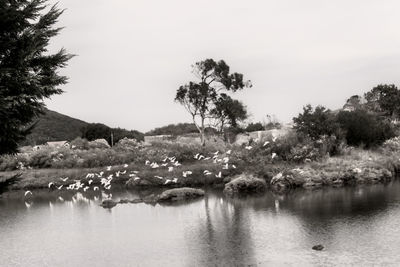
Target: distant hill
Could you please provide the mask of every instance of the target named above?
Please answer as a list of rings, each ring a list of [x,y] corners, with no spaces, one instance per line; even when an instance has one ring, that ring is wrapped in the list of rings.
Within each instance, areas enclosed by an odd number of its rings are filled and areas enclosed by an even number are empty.
[[[70,117],[51,110],[46,110],[44,115],[41,115],[37,121],[37,123],[32,132],[21,145],[36,145],[43,144],[49,141],[70,141],[81,135],[81,129],[89,125],[90,124],[81,120]]]
[[[82,135],[83,131],[95,127],[100,124],[92,123],[88,123],[84,121],[64,115],[54,111],[46,110],[45,113],[38,118],[36,126],[33,128],[32,133],[28,135],[25,141],[21,143],[22,146],[27,145],[38,145],[43,144],[49,141],[71,141],[77,137]],[[114,138],[115,142],[124,137],[135,138],[139,140],[143,140],[143,134],[137,131],[130,131],[118,128],[111,128],[105,125],[101,124],[104,128],[108,129],[108,132],[112,131],[114,134]],[[101,138],[107,139],[107,137],[99,136],[95,136],[94,139]]]

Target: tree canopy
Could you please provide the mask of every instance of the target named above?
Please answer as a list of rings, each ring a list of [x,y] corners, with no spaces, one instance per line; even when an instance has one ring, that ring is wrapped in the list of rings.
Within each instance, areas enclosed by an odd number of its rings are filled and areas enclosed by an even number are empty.
[[[62,28],[53,27],[63,11],[54,6],[44,13],[44,9],[48,6],[45,0],[2,0],[0,4],[0,119],[0,154],[17,152],[18,143],[24,139],[32,126],[31,122],[35,117],[43,112],[44,104],[43,100],[53,95],[63,93],[59,86],[67,83],[67,77],[60,75],[57,70],[66,66],[67,62],[72,56],[62,49],[53,54],[48,51],[48,46],[50,39],[58,34]]]
[[[235,92],[246,87],[251,87],[250,81],[244,81],[242,73],[231,73],[230,68],[223,60],[215,61],[212,59],[207,59],[196,63],[192,66],[194,75],[197,77],[198,81],[195,82],[191,81],[187,84],[180,86],[177,91],[175,100],[184,106],[185,108],[190,114],[201,136],[202,144],[205,145],[205,123],[206,119],[215,119],[219,116],[226,116],[226,109],[222,108],[225,103],[230,100],[222,95],[228,92]],[[236,123],[236,121],[230,121]]]
[[[382,84],[375,87],[370,91],[365,94],[365,97],[367,101],[367,105],[370,110],[377,112],[381,112],[385,115],[389,117],[398,116],[400,115],[400,90],[393,84],[387,85],[389,84]]]

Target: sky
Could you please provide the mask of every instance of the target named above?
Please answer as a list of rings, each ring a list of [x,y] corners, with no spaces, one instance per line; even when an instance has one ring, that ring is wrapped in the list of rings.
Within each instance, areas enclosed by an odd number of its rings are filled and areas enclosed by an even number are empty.
[[[191,65],[207,58],[224,59],[233,72],[244,73],[244,78],[252,81],[253,87],[231,95],[246,104],[252,121],[264,121],[267,114],[274,115],[282,122],[288,122],[301,111],[305,104],[323,105],[331,109],[340,108],[350,96],[364,93],[378,84],[385,83],[400,85],[400,15],[400,0],[250,0],[246,1],[226,0],[206,0],[200,1],[178,0],[58,0],[58,6],[66,10],[59,19],[58,26],[65,27],[58,36],[51,40],[50,52],[64,47],[69,52],[76,55],[60,73],[69,77],[69,83],[61,88],[66,92],[45,101],[49,109],[89,122],[99,122],[114,127],[139,130],[145,132],[171,123],[190,122],[191,118],[182,106],[174,102],[175,93],[179,86],[196,79],[191,72]]]

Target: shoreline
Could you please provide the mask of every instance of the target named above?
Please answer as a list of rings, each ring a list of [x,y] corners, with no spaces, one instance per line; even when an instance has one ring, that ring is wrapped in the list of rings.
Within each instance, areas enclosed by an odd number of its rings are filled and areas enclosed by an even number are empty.
[[[289,191],[296,188],[314,189],[326,187],[340,187],[361,184],[367,184],[386,183],[396,179],[400,173],[400,159],[395,160],[394,155],[390,156],[381,155],[373,160],[350,160],[343,156],[330,158],[324,161],[293,165],[285,164],[270,164],[264,166],[264,174],[256,170],[256,166],[239,166],[235,169],[221,170],[220,166],[208,164],[203,162],[197,162],[190,164],[185,164],[170,173],[165,169],[150,169],[146,166],[141,166],[134,164],[126,166],[120,165],[113,166],[109,169],[102,167],[87,169],[83,168],[63,169],[35,169],[20,171],[20,170],[4,172],[0,172],[0,179],[5,180],[16,175],[20,175],[13,184],[9,185],[4,191],[45,189],[56,190],[61,186],[61,191],[78,180],[83,184],[87,185],[92,180],[88,191],[97,186],[100,191],[108,191],[101,187],[101,178],[113,176],[110,185],[116,185],[125,187],[129,189],[167,189],[185,187],[199,187],[224,188],[225,184],[242,175],[253,175],[264,180],[267,185],[267,189],[278,193]],[[190,170],[194,173],[183,178],[181,173],[186,170]],[[88,177],[88,174],[97,174],[102,173],[101,177]],[[205,169],[213,174],[207,176],[203,173]],[[178,177],[176,182],[172,182],[172,177]],[[216,177],[219,172],[221,177]],[[82,191],[82,187],[76,191]],[[48,183],[52,183],[51,188]],[[171,181],[166,184],[167,180]]]

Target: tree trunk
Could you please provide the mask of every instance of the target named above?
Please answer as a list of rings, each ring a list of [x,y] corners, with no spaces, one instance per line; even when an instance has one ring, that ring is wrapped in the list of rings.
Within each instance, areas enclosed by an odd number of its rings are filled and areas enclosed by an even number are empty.
[[[201,144],[204,148],[205,144],[205,133],[204,122],[204,118],[201,118],[201,128],[200,132],[201,138]]]

